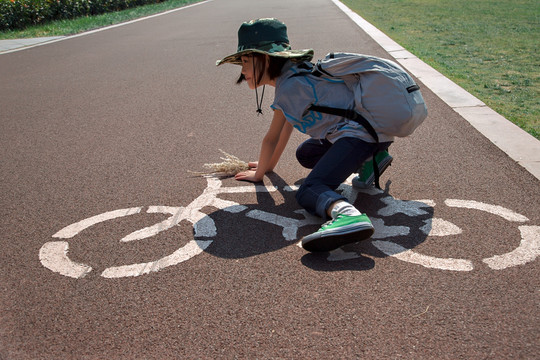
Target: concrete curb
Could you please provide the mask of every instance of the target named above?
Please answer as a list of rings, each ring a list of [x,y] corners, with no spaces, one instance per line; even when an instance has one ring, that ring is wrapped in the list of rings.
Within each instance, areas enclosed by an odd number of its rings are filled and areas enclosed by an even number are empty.
[[[405,68],[425,84],[433,92],[481,133],[509,156],[533,175],[540,180],[540,141],[487,106],[481,101],[409,52],[386,35],[338,0],[332,0],[337,6]]]

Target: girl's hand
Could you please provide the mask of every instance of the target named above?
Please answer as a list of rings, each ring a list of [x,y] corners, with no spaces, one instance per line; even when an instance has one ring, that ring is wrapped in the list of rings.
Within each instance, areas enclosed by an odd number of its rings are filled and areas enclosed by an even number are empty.
[[[256,175],[256,171],[252,170],[248,170],[248,171],[241,172],[235,175],[235,179],[241,181],[259,182],[262,181],[262,178],[257,178]]]

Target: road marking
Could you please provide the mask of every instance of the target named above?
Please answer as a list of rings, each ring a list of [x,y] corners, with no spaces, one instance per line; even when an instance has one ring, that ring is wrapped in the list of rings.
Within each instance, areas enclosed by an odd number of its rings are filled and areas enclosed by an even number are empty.
[[[173,253],[158,260],[150,262],[120,266],[110,267],[106,269],[102,272],[101,276],[107,278],[112,278],[133,277],[158,271],[171,266],[176,265],[197,255],[204,251],[213,241],[191,240],[184,246],[180,248]]]
[[[298,228],[304,226],[312,224],[320,224],[321,220],[318,217],[311,215],[304,210],[298,210],[294,212],[301,213],[304,217],[304,219],[296,219],[285,217],[280,215],[259,210],[252,210],[247,213],[246,216],[255,219],[283,227],[282,236],[288,241],[293,241],[297,239],[297,234]]]
[[[446,199],[445,204],[450,207],[455,207],[464,208],[475,209],[487,212],[492,214],[497,215],[509,221],[516,222],[525,222],[530,220],[522,215],[501,206],[493,205],[475,201],[471,200],[466,200]]]
[[[74,262],[69,259],[67,255],[69,246],[68,242],[61,241],[46,242],[41,248],[39,252],[39,257],[42,264],[47,268],[62,275],[74,278],[84,278],[92,269],[90,266]]]
[[[435,268],[443,270],[464,271],[470,271],[474,269],[473,263],[466,259],[440,258],[421,254],[390,241],[374,240],[372,244],[385,254],[407,262],[418,264],[428,268]],[[520,245],[515,249],[508,253],[481,260],[491,268],[497,270],[519,265],[534,261],[540,254],[540,226],[519,226],[522,237]],[[380,200],[387,205],[378,211],[378,215],[385,216],[391,216],[399,213],[414,217],[429,214],[424,209],[437,205],[433,200],[404,201],[387,196]],[[447,199],[444,203],[450,207],[474,209],[490,213],[499,216],[508,221],[515,222],[527,222],[528,218],[516,212],[501,206],[484,203],[472,200]],[[462,234],[463,230],[456,225],[446,220],[438,218],[424,220],[425,225],[419,229],[428,236],[442,237]],[[382,239],[389,237],[405,236],[409,234],[403,229],[393,234],[389,227],[385,228],[383,220],[372,218],[375,229],[374,239]],[[327,260],[332,261],[338,261],[359,258],[359,254],[338,249],[330,253]],[[349,185],[351,179],[347,179],[347,185],[340,185],[344,195],[352,202],[356,199],[359,191],[366,192],[366,190],[358,190]],[[383,193],[367,189],[374,196]]]
[[[386,204],[386,206],[378,211],[378,214],[382,216],[391,216],[400,213],[404,214],[408,216],[413,216],[428,215],[429,213],[422,208],[432,208],[435,206],[435,202],[431,200],[418,200],[414,201],[397,199],[390,196],[388,196],[380,200]]]
[[[519,247],[510,252],[502,255],[496,255],[490,258],[483,259],[483,262],[487,264],[491,269],[498,270],[506,269],[506,268],[525,264],[534,261],[540,254],[540,226],[520,226],[519,228],[522,237]]]
[[[126,236],[119,241],[124,242],[128,242],[133,241],[140,240],[156,235],[160,232],[168,229],[180,223],[181,219],[182,221],[181,215],[183,208],[179,207],[151,206],[147,211],[147,213],[158,213],[171,214],[171,217],[159,223],[134,232]]]
[[[172,214],[169,218],[159,223],[134,232],[121,239],[120,242],[134,241],[148,238],[179,224],[184,219],[191,221],[194,227],[195,237],[206,237],[215,236],[217,232],[213,220],[205,214],[197,210],[198,203],[194,202],[185,208],[180,207],[150,206],[146,213],[157,213]],[[101,276],[108,278],[129,277],[137,276],[160,270],[187,260],[199,254],[209,246],[212,240],[197,240],[193,239],[173,253],[155,261],[135,264],[109,267],[102,272]],[[40,250],[39,257],[42,265],[53,271],[69,277],[78,278],[84,277],[92,270],[91,266],[74,262],[68,258],[69,243],[64,241],[55,241],[45,243]],[[108,212],[85,219],[62,229],[53,236],[59,238],[72,238],[83,230],[98,223],[140,213],[141,207],[122,209]]]
[[[462,234],[463,230],[454,224],[450,222],[443,219],[437,218],[431,218],[433,219],[428,219],[424,221],[425,225],[419,229],[428,236],[437,236],[439,237]]]
[[[222,183],[219,179],[208,177],[205,190],[186,207],[150,206],[146,213],[158,213],[171,215],[166,219],[154,225],[132,232],[119,241],[128,242],[149,238],[180,224],[184,220],[191,222],[194,229],[194,238],[172,253],[154,261],[109,267],[101,273],[101,277],[110,278],[132,277],[159,271],[187,260],[202,253],[214,240],[199,240],[200,237],[211,238],[217,235],[216,222],[208,215],[200,211],[208,205],[232,213],[240,213],[248,208],[233,201],[217,198],[220,193],[274,192],[278,190],[275,186],[256,186],[222,187]],[[372,244],[385,254],[406,262],[421,265],[428,268],[457,271],[470,271],[474,269],[473,263],[466,259],[442,258],[421,254],[388,240],[373,240]],[[517,248],[507,253],[483,259],[484,264],[495,270],[521,265],[534,261],[540,253],[540,226],[520,226],[521,242]],[[68,256],[69,246],[68,241],[50,241],[43,245],[39,253],[40,260],[45,267],[62,275],[75,278],[83,278],[92,270],[91,266],[70,260]],[[282,235],[287,242],[297,240],[299,228],[308,225],[321,223],[321,219],[310,214],[301,209],[294,212],[302,215],[303,219],[291,218],[259,210],[251,210],[244,216],[282,227]],[[434,200],[400,200],[388,195],[380,199],[386,205],[378,211],[378,215],[387,216],[402,214],[412,217],[430,215],[435,205]],[[80,221],[65,227],[52,236],[56,238],[70,239],[89,227],[102,222],[141,213],[143,207],[133,207],[106,212]],[[512,222],[527,222],[528,218],[504,207],[471,200],[448,199],[444,202],[448,207],[475,209],[490,213]],[[441,237],[462,234],[463,230],[449,221],[438,218],[426,219],[420,230],[427,236]],[[375,230],[373,239],[392,238],[409,235],[411,229],[407,226],[387,226],[383,219],[372,217]],[[360,254],[337,249],[331,252],[327,259],[331,261],[338,261],[359,258]],[[343,184],[340,188],[351,198],[356,199],[359,191]],[[284,191],[294,191],[293,187],[286,187]],[[361,192],[375,192],[369,189]],[[374,191],[380,195],[382,191]]]
[[[120,217],[127,216],[139,213],[143,209],[140,207],[135,207],[133,208],[121,209],[108,212],[91,217],[65,227],[53,235],[53,237],[58,238],[65,238],[63,239],[71,238],[79,233],[83,230],[91,226],[105,221],[114,219]]]
[[[375,229],[375,231],[372,237],[374,239],[381,239],[390,237],[407,236],[410,232],[410,228],[406,226],[386,226],[383,219],[376,218],[371,218],[372,223]]]
[[[393,256],[401,260],[421,265],[425,267],[445,270],[464,271],[470,271],[474,268],[471,261],[464,259],[440,258],[420,254],[415,251],[389,241],[374,241],[373,244],[386,255]],[[519,226],[522,237],[520,245],[511,252],[482,260],[491,268],[498,270],[527,263],[535,260],[540,253],[540,226]],[[499,216],[508,221],[515,222],[525,222],[530,220],[526,217],[504,207],[471,200],[446,199],[444,203],[450,207],[474,209],[490,213]],[[446,220],[434,218],[426,221],[425,226],[420,229],[429,236],[445,236],[461,234],[463,230]],[[423,210],[414,202],[398,204],[388,197],[381,200],[389,205],[382,209],[378,214],[392,215],[396,213],[417,214],[421,215]],[[428,204],[435,205],[434,201]],[[425,199],[420,202],[427,202]],[[413,208],[408,207],[413,204]]]
[[[471,261],[463,259],[440,258],[417,253],[410,249],[407,249],[395,243],[388,241],[377,240],[372,242],[374,246],[387,255],[392,256],[400,260],[415,264],[421,265],[427,268],[432,268],[444,270],[461,271],[470,271],[474,268]]]
[[[39,252],[39,258],[44,267],[68,277],[79,278],[84,278],[92,269],[89,265],[74,262],[68,258],[69,243],[65,241],[55,241],[45,243],[41,248]],[[71,238],[92,225],[117,218],[140,213],[141,207],[130,208],[111,211],[91,217],[65,227],[53,235],[54,238],[60,238],[67,239]]]
[[[200,196],[195,199],[186,207],[154,206],[148,208],[147,213],[159,213],[172,215],[170,217],[156,224],[133,232],[122,238],[119,242],[129,242],[149,238],[180,224],[185,219],[193,224],[195,238],[210,238],[217,235],[217,230],[213,219],[200,211],[203,207],[210,206],[232,213],[239,213],[248,208],[233,201],[223,200],[216,196],[221,193],[274,192],[278,188],[271,186],[248,186],[223,188],[221,180],[210,177],[207,180],[207,187]],[[100,275],[106,278],[132,277],[159,271],[167,267],[179,264],[204,251],[214,240],[208,240],[193,239],[174,252],[157,260],[141,263],[109,267],[104,270]],[[92,267],[74,262],[68,258],[69,243],[64,241],[52,241],[44,244],[40,250],[39,258],[44,267],[68,277],[81,278],[91,272]],[[142,211],[142,207],[135,207],[131,208],[120,209],[93,216],[65,227],[53,235],[53,237],[67,239],[72,238],[84,230],[96,224],[122,217],[138,214]],[[290,238],[295,231],[294,225],[301,226],[311,220],[306,220],[296,223],[292,223],[292,227],[283,222],[284,235]]]

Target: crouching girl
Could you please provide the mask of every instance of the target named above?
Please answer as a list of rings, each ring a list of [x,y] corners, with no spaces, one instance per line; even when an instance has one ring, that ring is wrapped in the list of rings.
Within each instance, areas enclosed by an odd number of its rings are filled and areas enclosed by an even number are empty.
[[[296,197],[299,204],[309,212],[329,220],[316,232],[302,238],[302,248],[313,252],[333,250],[347,244],[367,239],[373,234],[374,229],[368,216],[349,203],[346,198],[336,192],[337,187],[353,173],[361,172],[352,182],[358,186],[369,186],[373,181],[372,166],[362,166],[376,152],[380,174],[389,165],[392,159],[387,151],[391,141],[376,143],[371,136],[360,124],[343,117],[309,110],[311,105],[329,106],[347,109],[354,109],[354,95],[343,82],[327,80],[308,74],[314,52],[310,49],[304,50],[291,50],[285,24],[275,19],[258,19],[242,24],[238,32],[238,48],[236,53],[218,61],[217,65],[231,63],[243,67],[238,82],[246,81],[250,89],[255,89],[259,113],[260,108],[258,88],[267,85],[275,88],[275,97],[271,107],[274,111],[272,121],[262,143],[258,162],[250,163],[252,169],[236,174],[235,179],[245,181],[260,182],[266,173],[274,170],[294,128],[312,137],[300,145],[295,153],[301,165],[312,170],[298,190]]]

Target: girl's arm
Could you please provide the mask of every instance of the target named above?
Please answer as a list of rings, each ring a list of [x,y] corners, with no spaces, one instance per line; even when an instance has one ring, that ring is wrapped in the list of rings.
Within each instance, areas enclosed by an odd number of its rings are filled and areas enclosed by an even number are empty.
[[[270,167],[267,172],[273,171],[279,160],[290,138],[293,128],[292,124],[285,122],[281,132],[280,137],[273,154],[272,158],[270,162]],[[249,166],[251,170],[257,170],[258,162],[254,161],[255,162],[249,162]]]
[[[285,121],[280,136],[279,140],[277,144],[270,162],[270,166],[269,171],[273,170],[277,164],[290,138],[293,128],[293,127],[289,122]]]
[[[288,124],[282,111],[278,110],[275,110],[271,124],[262,142],[261,149],[258,162],[255,170],[250,170],[239,173],[235,176],[235,179],[256,182],[261,181],[263,178],[265,173],[272,171],[279,159],[288,141],[293,128]]]

